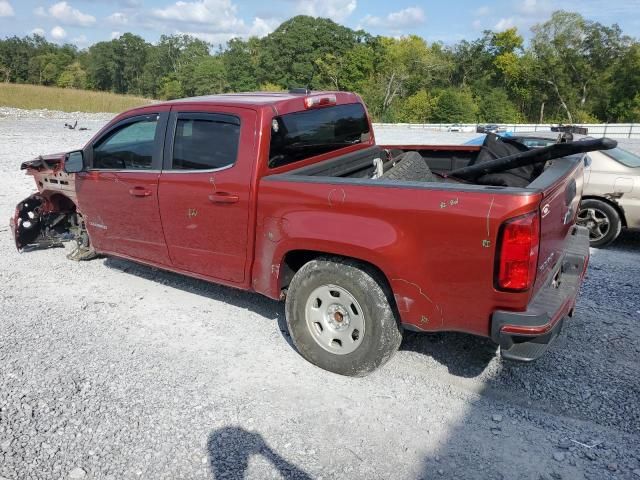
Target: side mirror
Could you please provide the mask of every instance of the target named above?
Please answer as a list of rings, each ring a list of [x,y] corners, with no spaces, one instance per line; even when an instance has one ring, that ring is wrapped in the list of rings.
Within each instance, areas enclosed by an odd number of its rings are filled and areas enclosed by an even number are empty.
[[[68,153],[65,157],[64,166],[64,171],[67,173],[76,173],[81,172],[84,168],[84,160],[83,153],[81,150]]]
[[[587,168],[591,165],[592,161],[592,159],[587,155],[585,155],[583,160],[585,168]]]

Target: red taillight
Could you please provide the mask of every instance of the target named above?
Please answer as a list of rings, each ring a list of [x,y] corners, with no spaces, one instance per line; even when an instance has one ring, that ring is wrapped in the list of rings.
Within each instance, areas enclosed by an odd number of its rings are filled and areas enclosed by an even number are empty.
[[[522,216],[509,220],[502,225],[500,234],[496,272],[496,288],[509,291],[525,291],[531,287],[535,279],[539,247],[539,218],[536,211]]]
[[[325,106],[329,106],[336,105],[337,100],[335,95],[322,95],[316,96],[308,97],[304,99],[305,108],[308,109]]]

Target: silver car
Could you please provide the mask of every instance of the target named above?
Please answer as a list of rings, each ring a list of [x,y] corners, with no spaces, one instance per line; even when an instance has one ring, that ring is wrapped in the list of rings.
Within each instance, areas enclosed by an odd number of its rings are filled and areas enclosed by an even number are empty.
[[[596,247],[603,247],[614,241],[620,233],[622,228],[640,229],[640,156],[618,147],[610,150],[591,152],[587,155],[592,161],[585,171],[585,181],[580,211],[578,215],[578,222],[589,229],[591,246]]]
[[[640,229],[640,156],[619,147],[610,150],[587,153],[583,198],[578,216],[578,223],[588,228],[590,233],[590,243],[592,247],[604,247],[616,239],[623,228]],[[585,135],[553,132],[517,132],[507,136],[531,148],[545,147],[557,142],[576,141],[593,138]],[[485,137],[480,137],[467,142],[466,144],[481,145]]]
[[[588,159],[585,170],[585,179],[581,209],[578,214],[578,223],[589,228],[591,247],[604,247],[615,240],[623,228],[640,229],[640,156],[619,147],[610,150],[591,152],[587,155]],[[520,142],[531,148],[547,146],[558,141],[578,141],[592,137],[574,134],[569,136],[551,132],[515,133],[509,137]]]

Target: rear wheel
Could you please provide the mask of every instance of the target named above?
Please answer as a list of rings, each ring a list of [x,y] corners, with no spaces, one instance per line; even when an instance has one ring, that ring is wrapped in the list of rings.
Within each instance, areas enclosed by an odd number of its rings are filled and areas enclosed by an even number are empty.
[[[603,201],[595,199],[586,199],[581,202],[580,209],[577,219],[578,224],[584,226],[589,230],[590,244],[593,247],[604,247],[610,244],[617,238],[621,231],[622,223],[619,215],[615,208]]]
[[[387,361],[399,347],[402,339],[401,331],[390,303],[390,296],[372,270],[354,261],[328,258],[311,261],[302,267],[293,278],[289,287],[286,300],[286,315],[288,327],[293,341],[300,354],[306,359],[319,367],[342,375],[359,376],[366,375]]]

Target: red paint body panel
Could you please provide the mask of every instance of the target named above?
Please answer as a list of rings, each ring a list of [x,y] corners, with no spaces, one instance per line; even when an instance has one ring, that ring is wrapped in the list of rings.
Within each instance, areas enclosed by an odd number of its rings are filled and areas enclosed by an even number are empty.
[[[530,212],[540,212],[541,202],[550,204],[548,218],[541,219],[540,263],[554,252],[559,256],[568,225],[558,223],[564,212],[561,204],[568,182],[578,180],[580,169],[545,193],[536,190],[510,192],[480,188],[444,188],[437,183],[390,186],[337,182],[329,178],[312,182],[290,175],[286,178],[276,175],[375,145],[374,130],[365,142],[272,170],[267,168],[272,117],[305,109],[304,95],[266,93],[222,95],[175,101],[136,109],[119,115],[87,144],[85,152],[115,123],[135,115],[173,111],[207,112],[233,114],[241,119],[241,137],[238,158],[232,167],[215,171],[87,171],[70,178],[68,195],[84,216],[92,245],[98,252],[113,255],[198,278],[258,292],[276,299],[281,296],[284,257],[291,251],[307,250],[356,258],[374,264],[388,278],[403,323],[425,331],[454,330],[489,336],[491,316],[495,310],[524,311],[535,290],[518,293],[500,292],[493,287],[499,226],[507,219]],[[475,152],[477,146],[432,146],[411,145],[391,148]],[[60,173],[60,155],[56,166],[42,170],[28,167],[37,180]],[[356,94],[332,91],[338,105],[362,101]],[[555,263],[553,259],[539,272],[537,288]],[[52,188],[38,186],[42,194],[51,195]],[[149,193],[141,196],[131,194],[142,190]]]
[[[218,106],[214,113],[232,114],[240,118],[241,125],[239,150],[236,162],[233,166],[215,171],[163,171],[160,177],[159,195],[161,216],[172,265],[182,270],[232,282],[241,286],[245,281],[250,242],[253,230],[249,223],[249,214],[252,204],[251,180],[257,157],[257,111],[243,108]],[[200,112],[204,107],[196,105],[176,105],[172,110],[182,112]]]
[[[372,186],[302,183],[264,179],[260,184],[259,193],[256,259],[253,273],[255,290],[275,298],[279,295],[278,277],[282,258],[290,250],[315,250],[362,259],[378,267],[390,281],[403,323],[413,325],[422,330],[457,330],[487,335],[491,313],[497,308],[518,310],[525,307],[530,297],[530,292],[517,294],[494,291],[493,282],[496,236],[500,225],[505,219],[538,209],[540,194],[523,195],[489,194],[485,192],[446,191],[436,188],[383,188]],[[483,246],[487,239],[491,244],[490,248]]]
[[[124,172],[90,171],[76,174],[76,189],[79,206],[85,220],[92,244],[97,251],[120,252],[125,255],[165,265],[171,265],[163,233],[158,205],[158,172],[151,173],[134,171]],[[134,196],[130,192],[137,188],[149,194],[145,196]]]
[[[75,184],[78,210],[82,213],[94,249],[99,252],[118,252],[124,255],[163,265],[171,265],[160,219],[158,196],[159,170],[90,170],[76,174]],[[141,108],[119,115],[96,134],[87,144],[85,151],[114,125],[124,118],[139,115],[165,112],[169,110],[168,106],[154,105]]]
[[[540,248],[538,262],[538,272],[536,282],[534,286],[534,291],[539,290],[549,276],[563,252],[566,235],[573,226],[577,215],[582,194],[584,178],[583,168],[579,167],[571,175],[564,178],[544,195],[540,207],[540,222],[541,227],[540,238]],[[568,186],[571,182],[575,182],[575,195],[567,199],[567,192]]]

